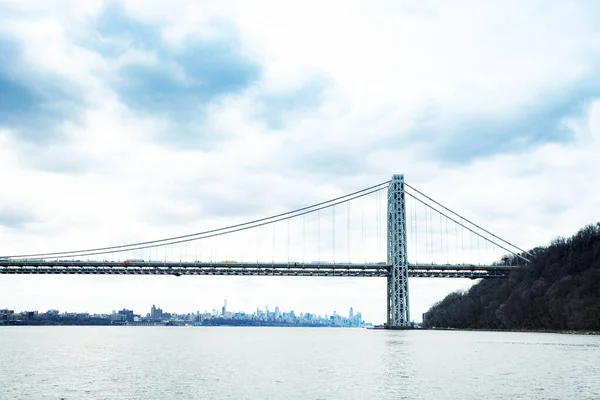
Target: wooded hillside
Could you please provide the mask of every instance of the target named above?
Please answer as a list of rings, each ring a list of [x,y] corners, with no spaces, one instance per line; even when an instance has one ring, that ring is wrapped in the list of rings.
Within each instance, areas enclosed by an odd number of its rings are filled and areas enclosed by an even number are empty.
[[[424,316],[424,327],[475,329],[561,330],[591,330],[600,331],[600,223],[585,227],[569,239],[560,238],[555,240],[547,247],[536,248],[531,251],[530,264],[511,274],[509,278],[483,280],[467,291],[452,293],[432,307]]]

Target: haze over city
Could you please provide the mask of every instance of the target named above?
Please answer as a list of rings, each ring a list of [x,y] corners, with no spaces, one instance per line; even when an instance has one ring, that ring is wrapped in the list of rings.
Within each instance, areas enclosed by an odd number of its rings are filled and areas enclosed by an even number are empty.
[[[110,325],[143,326],[272,326],[295,327],[372,327],[372,324],[362,319],[362,313],[351,308],[347,314],[334,311],[330,314],[320,315],[310,312],[290,310],[281,310],[278,305],[270,309],[267,305],[263,308],[257,307],[253,312],[246,312],[227,308],[227,300],[225,299],[222,307],[202,311],[198,310],[185,313],[177,313],[169,312],[153,304],[148,312],[138,312],[134,310],[123,309],[110,312],[96,313],[81,312],[79,313],[50,309],[44,312],[32,310],[18,312],[8,309],[0,309],[0,325],[14,326],[35,325],[101,326]]]
[[[483,5],[475,1],[386,3],[306,2],[295,4],[256,2],[226,6],[179,2],[30,1],[0,3],[0,188],[0,256],[116,245],[186,234],[260,218],[340,196],[390,179],[393,174],[404,174],[407,182],[500,236],[526,249],[569,235],[598,218],[600,133],[598,7],[594,2],[537,4],[512,1]],[[0,306],[18,310],[53,308],[72,311],[145,310],[153,302],[175,313],[189,312],[197,304],[218,304],[226,297],[233,309],[250,311],[258,304],[278,304],[282,309],[329,313],[333,310],[361,309],[365,320],[381,323],[386,319],[386,284],[383,278],[252,277],[1,276]],[[352,206],[356,260],[385,261],[385,195]],[[471,280],[410,279],[411,313],[414,320],[449,292],[473,285]],[[262,253],[254,257],[256,236],[239,236],[240,256],[272,260],[270,231],[261,233]],[[232,244],[205,244],[203,257],[229,262]],[[306,261],[320,260],[325,247],[307,249]],[[171,253],[197,258],[197,249],[191,246]],[[276,228],[299,233],[302,221]],[[326,261],[345,258],[342,245]],[[148,258],[154,255],[131,254],[131,258]],[[358,224],[367,215],[367,229]],[[343,209],[337,222],[345,223]],[[280,256],[287,256],[284,242]]]

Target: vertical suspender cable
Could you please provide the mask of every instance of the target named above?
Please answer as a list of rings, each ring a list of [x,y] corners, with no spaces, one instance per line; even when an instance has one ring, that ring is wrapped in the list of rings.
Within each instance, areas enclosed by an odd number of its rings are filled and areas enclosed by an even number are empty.
[[[444,218],[444,221],[446,225],[446,264],[450,264],[450,259],[449,261],[450,255],[450,238],[448,235],[448,218]]]
[[[317,211],[318,223],[317,241],[318,253],[318,260],[321,261],[320,252],[320,210]]]
[[[425,205],[424,207],[425,213],[425,251],[427,255],[428,258],[429,254],[429,238],[428,240],[429,234],[429,222],[428,209]]]
[[[428,204],[427,207],[427,211],[428,219],[429,223],[428,224],[429,248],[429,256],[431,264],[433,264],[434,243],[435,241],[434,237],[433,220],[433,214],[431,209]]]
[[[303,219],[302,234],[303,238],[302,245],[302,261],[304,265],[305,263],[305,238],[306,240],[305,234],[306,216],[307,215],[303,215]]]
[[[439,217],[439,223],[440,221],[439,227],[440,245],[440,252],[439,259],[441,263],[441,258],[443,254],[443,241],[442,226],[443,222],[442,221],[442,216],[440,212]]]
[[[487,258],[488,254],[487,256],[488,250],[488,240],[486,240],[484,241],[485,245],[485,255]]]
[[[415,263],[418,264],[418,250],[419,246],[418,237],[418,229],[419,227],[417,213],[417,206],[416,199],[413,198],[413,208],[415,223]]]
[[[455,250],[454,263],[458,264],[459,243],[458,240],[458,226],[456,223],[454,224],[455,230],[454,238],[455,244]]]
[[[333,226],[332,233],[332,237],[333,257],[333,263],[335,263],[336,259],[335,255],[336,251],[335,234],[335,222],[336,224],[335,217],[335,206],[333,206],[332,209],[332,222]]]
[[[245,254],[242,248],[247,242],[248,241],[243,238],[248,236],[249,232],[245,231],[243,231],[237,234],[239,238],[235,244],[237,250],[235,254],[235,258],[239,257],[239,261],[243,263],[245,258]]]
[[[361,244],[361,248],[363,255],[363,260],[365,264],[366,262],[365,234],[364,217],[364,203],[365,201],[363,197],[361,200],[361,225],[362,235],[361,239],[362,243]]]
[[[465,229],[462,225],[463,222],[461,217],[460,221],[461,223],[460,229],[461,245],[462,246],[460,246],[462,250],[462,258],[463,266],[465,263]]]
[[[410,228],[409,232],[411,236],[411,240],[407,240],[407,244],[408,242],[412,248],[413,249],[409,249],[408,255],[413,254],[414,251],[415,253],[414,244],[414,222],[413,218],[412,207],[411,208],[407,207],[407,211],[410,216]],[[411,203],[407,202],[407,205]]]
[[[350,202],[346,202],[347,208],[347,260],[350,265],[351,262],[351,238],[350,209]]]
[[[473,238],[473,234],[471,234],[470,233],[469,238],[470,249],[469,250],[472,258],[472,254],[474,251]]]
[[[480,265],[481,265],[481,263],[479,257],[479,244],[481,241],[479,240],[479,236],[477,236],[477,264]],[[477,228],[477,233],[479,233],[479,228]]]
[[[380,191],[376,192],[376,212],[377,234],[376,251],[377,257],[379,257],[381,246],[380,224],[381,223],[380,206]]]

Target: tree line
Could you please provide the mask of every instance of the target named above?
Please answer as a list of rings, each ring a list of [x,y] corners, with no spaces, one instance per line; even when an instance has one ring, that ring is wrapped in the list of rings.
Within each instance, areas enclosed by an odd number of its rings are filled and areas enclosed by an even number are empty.
[[[557,238],[546,247],[538,247],[530,251],[530,263],[513,272],[505,279],[484,279],[468,290],[451,293],[425,313],[423,324],[426,328],[491,329],[524,330],[591,330],[600,331],[600,223],[585,226],[571,238]],[[516,264],[516,257],[504,257],[501,264]]]

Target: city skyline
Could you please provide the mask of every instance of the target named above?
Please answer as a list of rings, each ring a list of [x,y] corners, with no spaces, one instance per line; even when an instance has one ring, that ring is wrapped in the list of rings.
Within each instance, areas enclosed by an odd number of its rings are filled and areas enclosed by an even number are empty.
[[[280,309],[277,305],[271,311],[267,305],[263,310],[258,307],[252,312],[227,309],[227,299],[221,308],[214,308],[209,312],[206,308],[202,313],[200,310],[184,313],[165,311],[153,303],[148,313],[138,312],[125,308],[107,313],[92,313],[85,311],[62,311],[50,308],[43,312],[36,310],[22,310],[18,312],[7,308],[0,309],[0,324],[15,324],[19,323],[32,324],[65,324],[69,325],[106,324],[124,324],[143,325],[154,324],[197,325],[230,325],[253,326],[252,324],[269,323],[273,326],[322,326],[359,327],[372,326],[372,324],[363,320],[361,311],[354,312],[353,306],[349,309],[347,317],[334,311],[330,314],[321,315],[310,312]]]
[[[210,313],[214,315],[224,315],[224,312],[237,313],[250,313],[253,311],[262,311],[275,313],[278,312],[296,312],[292,309],[281,309],[276,304],[271,311],[268,305],[265,305],[263,310],[258,306],[252,310],[244,309],[226,309],[226,298],[224,307],[210,309],[204,308],[202,313]],[[69,313],[89,313],[95,315],[109,315],[109,313],[93,313],[83,310],[75,310],[71,308],[62,312]],[[20,309],[19,312],[29,312],[33,311],[38,312],[44,309],[44,312],[53,311],[61,311],[56,308],[43,308],[39,310],[25,309]],[[153,308],[163,311],[162,308],[155,303],[150,306],[149,311],[145,314],[142,312],[137,313],[137,315],[151,315]],[[350,306],[349,310],[347,315],[351,317],[354,313],[354,307]],[[187,313],[178,311],[176,312],[168,312],[171,314],[183,315]],[[330,315],[342,315],[335,310],[334,309]],[[113,309],[110,313],[116,313],[121,310],[117,309]],[[193,312],[200,312],[199,307]],[[129,308],[125,307],[122,310],[129,310]],[[362,315],[360,311],[355,312]],[[7,309],[6,307],[1,309]],[[301,313],[305,313],[302,310]],[[329,315],[328,313],[323,315]],[[17,307],[15,311],[19,308]]]

